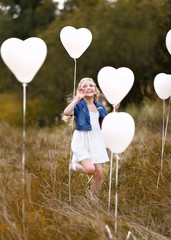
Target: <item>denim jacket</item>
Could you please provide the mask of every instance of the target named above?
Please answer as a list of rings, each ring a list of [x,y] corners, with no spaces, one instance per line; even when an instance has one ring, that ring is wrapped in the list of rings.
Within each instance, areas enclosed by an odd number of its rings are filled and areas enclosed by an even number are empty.
[[[76,130],[91,131],[92,129],[92,127],[90,121],[90,114],[85,100],[83,99],[75,106],[74,110],[74,114],[76,119]],[[100,127],[102,122],[102,121],[107,114],[107,113],[103,105],[95,101],[94,102],[99,112],[100,118],[99,116],[99,121]]]

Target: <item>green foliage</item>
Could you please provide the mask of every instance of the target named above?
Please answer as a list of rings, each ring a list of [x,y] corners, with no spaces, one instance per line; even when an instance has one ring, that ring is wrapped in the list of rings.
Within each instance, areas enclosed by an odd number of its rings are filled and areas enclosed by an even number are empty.
[[[5,93],[0,95],[0,104],[1,108],[0,115],[0,121],[4,122],[4,121],[13,126],[22,126],[23,124],[23,101],[21,93],[15,94],[8,93],[8,94]],[[26,124],[31,125],[37,125],[42,127],[46,125],[50,125],[52,124],[48,123],[48,119],[44,113],[44,109],[47,107],[47,103],[42,100],[40,99],[42,98],[37,98],[31,99],[27,98],[26,105]],[[47,110],[47,116],[49,112]]]
[[[154,92],[153,83],[155,75],[161,72],[170,73],[170,56],[165,45],[165,38],[167,33],[170,29],[171,21],[171,3],[167,0],[128,0],[109,1],[103,0],[88,0],[84,1],[78,0],[66,0],[63,11],[55,8],[59,5],[50,1],[28,1],[20,0],[12,1],[0,1],[6,6],[10,4],[11,8],[7,13],[0,17],[0,25],[4,30],[10,21],[8,30],[3,32],[4,36],[1,41],[6,37],[15,36],[23,39],[35,35],[41,38],[46,42],[48,49],[48,56],[43,66],[29,87],[28,97],[31,99],[37,98],[41,103],[42,108],[40,118],[47,119],[41,121],[51,123],[55,121],[56,116],[59,118],[66,104],[67,95],[72,93],[73,89],[74,62],[67,53],[62,44],[59,37],[61,29],[66,26],[70,25],[76,28],[86,27],[92,32],[93,38],[92,43],[82,56],[77,61],[77,82],[83,77],[88,76],[93,77],[96,82],[98,71],[105,66],[112,66],[116,68],[123,67],[128,67],[135,73],[135,82],[130,92],[125,98],[122,103],[124,106],[131,102],[136,103],[140,103],[145,97],[154,98]],[[19,88],[15,82],[15,78],[11,75],[6,67],[0,62],[1,71],[0,78],[0,91]],[[16,18],[11,18],[14,14],[18,14]]]
[[[48,25],[50,23],[55,19],[55,15],[56,5],[51,1],[47,1],[47,3],[43,5],[43,4],[36,8],[35,11],[35,23],[36,27],[35,27],[38,32],[38,30],[40,31],[44,30]]]
[[[40,0],[32,0],[28,1],[24,0],[16,0],[12,1],[8,0],[10,1],[0,1],[0,3],[4,6],[10,6],[9,10],[7,12],[9,16],[13,19],[13,24],[11,30],[12,35],[19,38],[23,39],[23,40],[34,35],[36,35],[36,32],[43,29],[48,26],[48,24],[52,22],[55,18],[56,4],[53,0],[48,0],[44,1]]]
[[[7,39],[10,35],[11,34],[12,22],[11,18],[7,15],[1,13],[0,16],[0,43],[1,43]]]

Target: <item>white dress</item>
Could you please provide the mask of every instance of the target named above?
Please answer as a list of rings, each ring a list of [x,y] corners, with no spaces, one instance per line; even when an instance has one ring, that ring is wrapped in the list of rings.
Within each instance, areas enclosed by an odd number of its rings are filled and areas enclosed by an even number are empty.
[[[102,135],[99,123],[99,112],[97,111],[96,113],[92,112],[90,112],[90,120],[92,128],[92,130],[90,131],[82,131],[76,130],[74,131],[72,140],[71,144],[71,148],[73,153],[72,162],[79,162],[87,158],[90,158],[94,164],[108,162],[109,160],[104,141]]]

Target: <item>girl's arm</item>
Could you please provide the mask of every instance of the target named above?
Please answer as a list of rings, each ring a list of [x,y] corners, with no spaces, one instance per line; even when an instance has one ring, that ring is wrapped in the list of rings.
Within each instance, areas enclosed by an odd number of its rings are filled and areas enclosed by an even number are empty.
[[[84,97],[86,92],[85,89],[81,88],[77,89],[77,94],[76,96],[70,104],[65,108],[63,113],[65,114],[63,115],[70,116],[74,113],[73,112],[74,108],[80,100]]]
[[[73,112],[74,108],[81,99],[80,99],[76,97],[69,105],[65,108],[63,113],[65,114],[63,115],[70,116],[74,113]]]

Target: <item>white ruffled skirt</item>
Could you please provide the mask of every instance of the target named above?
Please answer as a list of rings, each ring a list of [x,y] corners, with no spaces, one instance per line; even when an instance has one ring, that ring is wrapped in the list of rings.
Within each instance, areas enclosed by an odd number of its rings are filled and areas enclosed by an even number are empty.
[[[99,124],[99,112],[97,111],[96,113],[92,112],[90,112],[90,120],[92,128],[92,130],[90,131],[83,131],[75,130],[73,134],[72,142],[71,143],[71,147],[73,154],[72,161],[75,162],[79,162],[87,158],[90,158],[94,164],[108,162],[109,160],[105,145]]]

